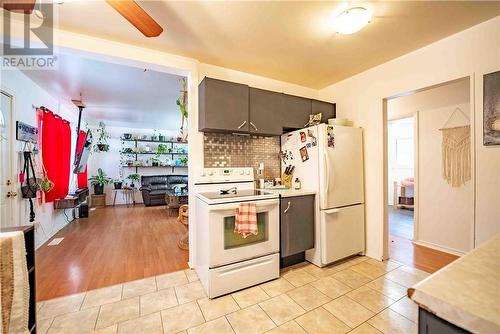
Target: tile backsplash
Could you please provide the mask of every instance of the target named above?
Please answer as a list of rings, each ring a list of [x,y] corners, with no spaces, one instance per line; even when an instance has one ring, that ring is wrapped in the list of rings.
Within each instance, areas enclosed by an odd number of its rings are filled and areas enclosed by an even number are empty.
[[[220,167],[253,167],[257,176],[258,163],[264,162],[264,178],[268,179],[280,176],[280,137],[246,136],[239,136],[231,134],[211,133],[204,133],[204,165],[209,168]]]

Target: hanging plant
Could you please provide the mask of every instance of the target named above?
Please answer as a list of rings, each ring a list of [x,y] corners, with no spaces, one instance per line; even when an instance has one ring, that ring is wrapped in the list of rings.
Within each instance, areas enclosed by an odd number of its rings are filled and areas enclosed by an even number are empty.
[[[181,97],[176,100],[176,103],[179,108],[181,114],[182,120],[180,130],[180,139],[182,139],[177,141],[186,141],[188,136],[187,123],[188,114],[187,107],[187,80],[186,78],[182,78],[180,79],[182,90],[180,91],[181,93]]]
[[[98,126],[96,133],[97,141],[94,147],[94,151],[97,152],[108,152],[109,150],[109,145],[107,141],[110,137],[106,130],[106,124],[101,121]]]

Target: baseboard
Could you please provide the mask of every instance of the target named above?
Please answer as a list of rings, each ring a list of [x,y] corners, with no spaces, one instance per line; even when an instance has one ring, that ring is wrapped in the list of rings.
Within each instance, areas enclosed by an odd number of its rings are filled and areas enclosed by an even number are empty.
[[[419,240],[413,240],[412,242],[417,245],[429,248],[440,251],[446,253],[458,256],[462,256],[466,253],[464,252],[449,248],[440,246],[435,244]]]

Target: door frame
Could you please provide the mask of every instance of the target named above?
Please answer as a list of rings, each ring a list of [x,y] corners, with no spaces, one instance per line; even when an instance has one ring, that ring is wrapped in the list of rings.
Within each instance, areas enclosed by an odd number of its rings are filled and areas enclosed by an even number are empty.
[[[388,101],[398,98],[411,95],[457,82],[465,79],[469,80],[469,91],[471,146],[471,180],[472,192],[470,202],[472,206],[472,222],[471,220],[469,243],[473,250],[476,245],[475,235],[476,217],[476,151],[475,147],[476,143],[476,126],[475,73],[470,74],[451,80],[433,85],[417,89],[404,92],[391,96],[382,99],[383,115],[382,119],[383,123],[383,248],[382,259],[385,260],[389,259],[389,231],[388,222],[389,218],[388,205],[388,128],[388,119],[387,115],[388,109]],[[456,251],[440,247],[436,245],[418,242],[418,211],[419,207],[418,202],[418,162],[419,158],[418,153],[418,133],[416,133],[415,160],[415,190],[414,233],[414,239],[412,243],[417,244],[451,254],[460,255]],[[417,115],[415,131],[418,131],[419,112],[417,110]]]
[[[12,183],[11,187],[11,191],[15,191],[19,193],[17,186],[17,181],[16,172],[15,172],[18,168],[18,158],[16,155],[15,130],[15,121],[16,117],[15,102],[15,97],[11,90],[2,84],[0,88],[0,94],[7,96],[10,100],[10,122],[8,131],[8,135],[10,154],[10,178]],[[13,226],[17,226],[21,225],[19,221],[19,209],[18,200],[16,196],[15,198],[10,200],[11,210],[11,215],[10,219]]]

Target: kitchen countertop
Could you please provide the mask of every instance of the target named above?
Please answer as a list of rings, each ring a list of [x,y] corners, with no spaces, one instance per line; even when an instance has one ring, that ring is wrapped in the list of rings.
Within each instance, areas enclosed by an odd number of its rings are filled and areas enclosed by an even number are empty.
[[[471,332],[478,333],[500,333],[500,233],[495,237],[414,286],[408,290],[408,296],[421,307],[441,318]]]
[[[299,190],[291,189],[261,189],[275,194],[279,194],[281,198],[295,197],[300,196],[313,195],[317,194],[313,191]]]

